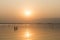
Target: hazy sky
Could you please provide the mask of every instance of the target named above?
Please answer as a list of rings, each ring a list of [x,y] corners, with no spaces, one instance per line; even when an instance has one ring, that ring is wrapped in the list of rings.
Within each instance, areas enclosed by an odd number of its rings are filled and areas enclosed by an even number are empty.
[[[21,20],[22,19],[23,20],[21,16],[21,15],[23,11],[23,10],[28,9],[30,9],[32,11],[33,15],[32,14],[33,18],[31,19],[35,18],[34,19],[47,18],[60,18],[60,0],[0,0],[0,21],[4,21],[3,22],[8,20],[12,20],[10,21],[15,20],[16,21],[17,20]]]

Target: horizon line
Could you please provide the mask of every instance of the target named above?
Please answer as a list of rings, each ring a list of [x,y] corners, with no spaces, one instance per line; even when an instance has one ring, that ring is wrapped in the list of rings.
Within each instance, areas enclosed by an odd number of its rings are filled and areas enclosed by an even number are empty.
[[[1,24],[60,24],[60,23],[0,23]]]

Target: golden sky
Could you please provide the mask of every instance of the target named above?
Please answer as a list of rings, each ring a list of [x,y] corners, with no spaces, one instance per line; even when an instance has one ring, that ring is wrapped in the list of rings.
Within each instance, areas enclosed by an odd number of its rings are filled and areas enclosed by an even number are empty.
[[[35,18],[34,19],[47,18],[60,18],[60,0],[0,0],[0,20],[10,20],[8,19],[13,20],[17,20],[18,18],[18,20],[22,19],[22,16],[21,15],[23,11],[27,9],[31,10],[33,14],[32,13],[32,18],[31,19]]]

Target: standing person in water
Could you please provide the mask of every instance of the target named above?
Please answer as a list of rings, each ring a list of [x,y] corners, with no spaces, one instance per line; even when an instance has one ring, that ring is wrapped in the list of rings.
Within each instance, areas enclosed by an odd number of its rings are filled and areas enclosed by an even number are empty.
[[[18,27],[16,26],[14,26],[14,31],[18,30]]]

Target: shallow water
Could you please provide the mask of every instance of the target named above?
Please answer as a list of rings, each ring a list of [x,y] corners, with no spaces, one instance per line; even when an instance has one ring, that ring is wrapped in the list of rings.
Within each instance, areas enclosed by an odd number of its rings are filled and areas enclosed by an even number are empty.
[[[0,40],[60,40],[60,24],[0,24]],[[29,37],[27,37],[24,35],[26,31],[27,29],[29,33],[30,31],[31,36]],[[18,27],[17,28],[15,31],[14,27]]]

